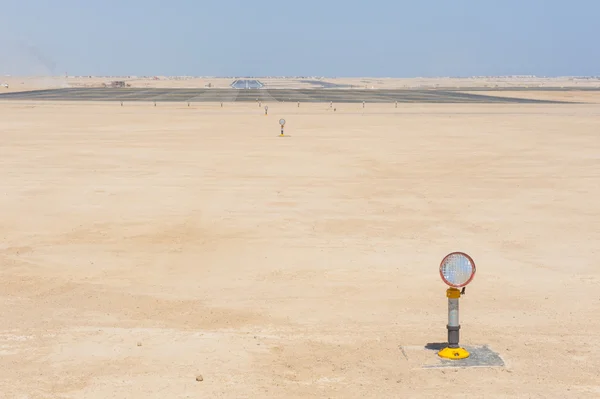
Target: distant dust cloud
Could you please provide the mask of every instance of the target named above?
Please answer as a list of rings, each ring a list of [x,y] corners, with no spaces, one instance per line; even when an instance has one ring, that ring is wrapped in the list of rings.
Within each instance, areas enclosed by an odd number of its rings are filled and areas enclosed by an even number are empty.
[[[56,65],[51,56],[47,54],[35,45],[24,40],[2,38],[0,41],[0,81],[6,80],[6,77],[29,77],[34,79],[44,86],[66,86],[66,80],[57,73]]]

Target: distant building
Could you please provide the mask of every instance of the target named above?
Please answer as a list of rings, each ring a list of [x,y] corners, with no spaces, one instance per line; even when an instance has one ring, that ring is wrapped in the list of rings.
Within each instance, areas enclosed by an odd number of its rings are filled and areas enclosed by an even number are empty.
[[[130,84],[128,84],[124,81],[113,81],[108,84],[104,84],[105,87],[117,88],[130,87]]]

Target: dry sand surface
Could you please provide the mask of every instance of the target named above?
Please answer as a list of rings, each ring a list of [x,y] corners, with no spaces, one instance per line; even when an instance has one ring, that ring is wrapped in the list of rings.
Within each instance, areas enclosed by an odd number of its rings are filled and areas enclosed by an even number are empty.
[[[183,106],[178,104],[117,106],[113,104],[2,102],[0,106],[0,239],[0,397],[5,398],[284,398],[525,397],[600,397],[600,317],[600,228],[600,110],[597,105],[444,105],[379,106],[341,105],[335,114],[324,105],[271,104],[268,117],[253,104]],[[441,257],[454,250],[468,251],[478,264],[478,273],[461,302],[462,343],[488,346],[504,357],[506,368],[424,369],[420,367],[435,358],[435,352],[400,351],[446,340],[447,307],[444,287],[437,270]],[[278,118],[286,117],[288,137],[278,137]]]
[[[67,88],[73,86],[72,82],[63,77],[25,77],[3,76],[0,75],[0,94],[15,92],[19,92],[36,90],[47,89],[54,89]],[[9,86],[5,88],[4,83]]]

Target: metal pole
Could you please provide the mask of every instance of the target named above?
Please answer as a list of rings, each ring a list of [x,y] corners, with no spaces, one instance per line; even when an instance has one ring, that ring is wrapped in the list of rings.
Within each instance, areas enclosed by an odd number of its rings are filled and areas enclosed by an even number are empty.
[[[448,333],[448,342],[450,348],[459,348],[459,332],[460,328],[459,319],[459,298],[448,298],[448,323],[447,327]]]
[[[445,292],[448,299],[448,322],[447,326],[448,336],[448,346],[440,351],[438,355],[444,358],[454,360],[463,359],[469,357],[469,352],[463,348],[460,347],[459,342],[459,332],[460,328],[459,319],[459,300],[461,295],[461,291],[455,288],[450,288]]]

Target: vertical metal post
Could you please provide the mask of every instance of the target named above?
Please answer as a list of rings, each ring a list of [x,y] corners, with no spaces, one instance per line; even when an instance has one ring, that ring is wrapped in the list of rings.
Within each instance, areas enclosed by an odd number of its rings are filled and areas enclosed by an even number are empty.
[[[448,346],[437,353],[441,357],[452,360],[463,359],[469,357],[469,352],[463,348],[460,347],[459,342],[459,332],[460,328],[459,319],[459,300],[461,295],[461,291],[455,288],[450,288],[445,292],[448,299],[448,322],[447,326],[448,336]]]
[[[459,298],[448,298],[448,323],[447,327],[448,333],[448,343],[450,348],[459,348],[459,332],[460,328],[459,319]]]

